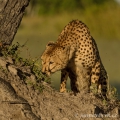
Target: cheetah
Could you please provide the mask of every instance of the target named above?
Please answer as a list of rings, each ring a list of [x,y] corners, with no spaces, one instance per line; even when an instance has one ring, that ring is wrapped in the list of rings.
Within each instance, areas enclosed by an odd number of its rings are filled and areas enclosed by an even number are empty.
[[[90,32],[88,28],[82,21],[77,20],[73,20],[67,24],[64,28],[58,37],[58,38],[56,42],[49,42],[46,46],[46,48],[41,57],[42,63],[42,73],[44,73],[49,76],[53,73],[57,71],[61,70],[61,75],[60,92],[66,92],[66,84],[68,76],[70,79],[71,90],[75,93],[77,93],[81,91],[90,92],[90,87],[93,83],[95,86],[95,88],[97,92],[97,94],[99,90],[101,95],[106,96],[107,94],[107,90],[108,78],[107,73],[102,63],[97,46],[96,42],[90,34]]]

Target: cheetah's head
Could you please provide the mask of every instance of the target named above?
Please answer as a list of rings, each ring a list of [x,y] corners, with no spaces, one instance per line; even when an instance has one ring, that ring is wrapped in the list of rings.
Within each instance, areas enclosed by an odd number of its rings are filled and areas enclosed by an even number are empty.
[[[41,57],[42,63],[42,73],[44,73],[48,75],[49,76],[50,74],[65,68],[68,62],[69,58],[69,53],[68,55],[69,49],[65,48],[67,47],[62,47],[53,42],[49,42],[48,45],[47,45],[45,50]]]

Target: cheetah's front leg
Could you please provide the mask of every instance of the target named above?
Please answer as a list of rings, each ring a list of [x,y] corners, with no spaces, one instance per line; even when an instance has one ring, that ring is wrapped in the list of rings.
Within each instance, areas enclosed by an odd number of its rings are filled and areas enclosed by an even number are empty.
[[[60,88],[60,92],[66,92],[66,84],[68,76],[69,73],[68,73],[66,69],[62,69],[64,70],[61,70],[61,79]]]

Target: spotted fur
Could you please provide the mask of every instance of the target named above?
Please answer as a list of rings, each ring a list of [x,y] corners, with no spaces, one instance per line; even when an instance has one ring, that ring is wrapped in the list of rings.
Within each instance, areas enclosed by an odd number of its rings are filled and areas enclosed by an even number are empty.
[[[87,26],[82,22],[78,20],[73,20],[66,26],[65,27],[60,34],[57,41],[55,42],[49,42],[46,47],[46,48],[41,57],[42,61],[42,72],[47,74],[48,75],[57,71],[61,70],[61,77],[60,92],[65,92],[66,90],[66,82],[68,77],[70,78],[71,82],[71,90],[76,93],[76,92],[85,91],[90,91],[90,88],[91,84],[95,84],[97,90],[101,89],[102,96],[106,96],[107,90],[107,82],[108,78],[107,73],[101,61],[98,49],[95,41],[91,35],[89,30]]]

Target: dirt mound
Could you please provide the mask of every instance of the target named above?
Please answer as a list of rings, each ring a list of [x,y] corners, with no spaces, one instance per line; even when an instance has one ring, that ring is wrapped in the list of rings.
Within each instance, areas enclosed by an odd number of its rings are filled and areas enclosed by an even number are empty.
[[[0,120],[85,120],[83,119],[92,120],[96,120],[96,118],[99,120],[108,119],[113,120],[119,120],[120,114],[120,112],[119,101],[113,99],[108,101],[102,100],[89,93],[80,93],[75,96],[70,92],[64,93],[60,93],[52,88],[49,84],[43,81],[39,82],[36,82],[36,76],[31,72],[31,68],[29,66],[25,66],[15,65],[13,59],[9,57],[0,57],[0,67],[1,65],[0,74],[0,99]]]

